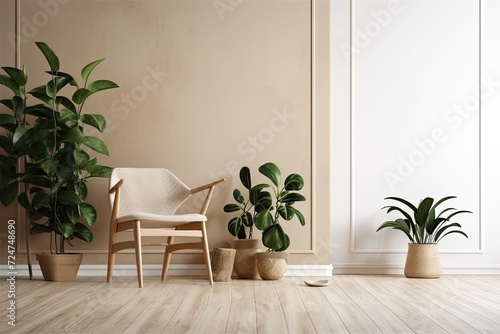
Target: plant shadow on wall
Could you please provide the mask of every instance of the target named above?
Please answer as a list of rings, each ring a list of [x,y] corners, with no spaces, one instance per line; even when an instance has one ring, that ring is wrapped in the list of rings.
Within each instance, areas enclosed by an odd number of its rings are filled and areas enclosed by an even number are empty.
[[[50,233],[50,253],[65,254],[65,244],[72,245],[72,240],[79,239],[89,243],[94,239],[90,228],[96,221],[97,213],[94,207],[86,201],[88,190],[86,183],[90,177],[110,177],[112,167],[97,165],[97,158],[91,158],[87,151],[91,150],[100,154],[109,155],[108,147],[100,138],[84,135],[85,127],[89,126],[103,132],[106,126],[105,118],[99,114],[83,114],[83,108],[88,98],[98,92],[118,87],[117,83],[107,80],[97,80],[89,83],[89,76],[104,59],[95,60],[82,68],[81,75],[84,82],[80,87],[72,75],[61,71],[58,57],[48,45],[37,41],[36,45],[44,55],[50,68],[47,72],[51,79],[44,85],[36,87],[27,92],[28,75],[25,68],[1,67],[7,75],[0,75],[0,84],[10,89],[14,94],[13,98],[1,100],[0,103],[12,112],[8,114],[0,114],[0,125],[5,131],[5,135],[0,135],[0,146],[7,154],[1,155],[0,200],[5,207],[14,201],[22,183],[25,189],[17,196],[18,201],[28,212],[31,225],[31,233]],[[76,88],[70,98],[60,95],[61,90],[69,85]],[[34,97],[40,103],[28,106],[28,96]],[[24,163],[24,171],[18,174],[18,166]],[[43,257],[39,254],[37,257],[40,262]]]
[[[297,217],[301,225],[305,226],[305,219],[302,213],[294,207],[295,202],[307,200],[299,191],[304,187],[304,181],[301,175],[293,173],[286,177],[283,184],[281,172],[276,164],[269,162],[259,167],[258,171],[272,182],[268,183],[262,183],[252,186],[251,170],[245,166],[240,169],[240,181],[248,192],[248,200],[244,197],[239,189],[233,190],[233,197],[236,202],[223,206],[226,213],[239,212],[239,216],[231,218],[228,224],[228,229],[231,234],[239,239],[246,239],[247,235],[251,240],[254,226],[262,232],[262,244],[269,249],[263,253],[256,253],[256,262],[258,273],[262,279],[277,279],[281,278],[286,268],[287,258],[286,250],[290,247],[290,238],[285,232],[280,220],[289,221]],[[235,262],[235,270],[238,274],[237,267]]]
[[[386,200],[393,200],[401,203],[406,207],[401,207],[394,205],[385,206],[381,209],[387,209],[387,213],[398,212],[402,214],[404,218],[399,218],[384,222],[377,230],[377,232],[385,228],[392,228],[403,232],[409,238],[408,251],[404,272],[406,277],[417,278],[436,278],[441,276],[441,269],[437,244],[446,236],[452,234],[460,234],[468,238],[467,234],[460,230],[462,224],[450,221],[456,216],[463,213],[472,213],[471,211],[465,210],[458,210],[454,208],[446,208],[436,215],[437,209],[443,202],[456,198],[456,196],[447,196],[435,202],[433,198],[429,197],[422,200],[417,206],[404,199],[397,197],[387,197]]]

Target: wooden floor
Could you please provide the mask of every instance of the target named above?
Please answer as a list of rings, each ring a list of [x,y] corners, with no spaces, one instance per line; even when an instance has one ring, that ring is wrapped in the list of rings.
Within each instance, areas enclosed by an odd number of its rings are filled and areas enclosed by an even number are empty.
[[[155,277],[145,278],[145,288],[139,290],[135,277],[115,277],[113,283],[107,285],[104,278],[80,278],[74,283],[57,283],[17,278],[16,287],[16,327],[7,325],[7,309],[9,301],[6,284],[2,282],[0,333],[207,333],[364,333],[500,333],[500,276],[445,276],[434,280],[409,279],[399,276],[336,275],[331,278],[331,285],[327,287],[309,287],[304,284],[304,279],[316,280],[320,278],[285,277],[278,281],[246,280],[234,279],[230,282],[217,282],[211,287],[205,279],[196,277],[170,277],[167,282],[161,282]]]

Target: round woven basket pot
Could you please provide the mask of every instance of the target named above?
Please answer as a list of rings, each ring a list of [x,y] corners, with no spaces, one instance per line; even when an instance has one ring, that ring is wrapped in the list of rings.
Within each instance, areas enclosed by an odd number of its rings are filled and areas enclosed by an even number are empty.
[[[408,243],[408,250],[404,272],[404,275],[409,278],[439,278],[441,275],[441,269],[438,248],[438,244],[420,244]]]
[[[261,244],[259,239],[239,239],[234,241],[234,247],[236,251],[235,255],[234,266],[234,270],[237,275],[240,279],[259,279],[259,274],[256,266],[255,259],[255,255],[259,250],[260,244]]]
[[[262,279],[267,280],[277,280],[281,279],[286,270],[288,259],[288,252],[261,252],[256,254],[256,261],[259,274]]]

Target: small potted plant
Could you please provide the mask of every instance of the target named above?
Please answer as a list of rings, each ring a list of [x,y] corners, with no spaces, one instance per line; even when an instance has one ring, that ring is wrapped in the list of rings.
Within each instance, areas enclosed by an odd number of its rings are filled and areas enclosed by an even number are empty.
[[[385,206],[381,209],[387,209],[387,213],[395,211],[401,213],[404,217],[384,222],[376,231],[386,228],[391,228],[402,231],[409,238],[408,250],[404,273],[406,277],[413,278],[437,278],[441,276],[441,269],[439,260],[438,245],[439,241],[449,234],[459,234],[468,237],[463,231],[459,230],[461,227],[460,223],[450,221],[457,215],[464,213],[472,213],[471,211],[463,210],[457,210],[453,208],[447,208],[437,214],[437,207],[444,202],[451,199],[456,198],[456,196],[447,196],[435,202],[433,198],[429,197],[422,200],[417,206],[404,199],[397,197],[387,197],[386,200],[393,200],[404,204],[404,207],[393,205]]]
[[[228,228],[234,227],[234,233],[244,226],[254,226],[262,232],[262,244],[268,248],[266,252],[256,253],[256,263],[260,277],[264,279],[280,279],[286,269],[288,254],[286,250],[290,245],[290,239],[284,230],[280,220],[289,221],[296,217],[303,227],[305,223],[305,219],[302,213],[294,207],[295,202],[306,201],[305,197],[298,192],[303,188],[304,180],[299,174],[289,174],[282,185],[281,171],[276,164],[269,162],[259,167],[259,172],[270,180],[271,184],[263,183],[252,186],[249,167],[242,167],[243,175],[242,182],[249,191],[249,200],[245,202],[244,198],[237,196],[241,194],[236,189],[233,195],[240,205],[239,209],[241,218],[229,221]],[[229,213],[231,208],[236,212],[236,207],[226,207],[225,211]],[[251,218],[252,224],[246,223]]]
[[[26,185],[18,197],[18,202],[27,210],[31,224],[31,233],[50,233],[50,254],[36,254],[46,280],[70,280],[75,279],[83,254],[67,254],[65,246],[77,238],[91,243],[93,235],[89,228],[95,223],[97,215],[95,208],[86,201],[88,190],[86,184],[89,177],[110,177],[111,167],[97,165],[97,158],[91,158],[87,151],[91,150],[101,154],[109,155],[108,147],[100,138],[83,134],[88,125],[103,133],[106,126],[105,118],[100,114],[83,114],[83,106],[90,96],[100,91],[118,87],[114,82],[107,80],[97,80],[89,83],[89,76],[102,59],[91,62],[82,69],[81,74],[84,84],[79,86],[73,75],[60,71],[58,58],[49,46],[42,42],[35,43],[45,57],[50,68],[46,73],[51,77],[45,85],[36,87],[28,92],[26,87],[28,79],[27,70],[8,67],[1,67],[8,75],[0,75],[0,83],[10,89],[14,94],[13,98],[0,101],[12,113],[0,115],[0,126],[5,129],[5,135],[0,135],[0,146],[7,154],[0,156],[3,176],[0,180],[0,198],[3,205],[10,205],[19,191],[20,182]],[[50,272],[52,260],[65,265],[62,274]],[[76,87],[70,97],[59,94],[68,85]],[[28,96],[38,99],[39,103],[28,106]],[[76,265],[76,271],[68,271],[67,261]],[[24,165],[24,171],[17,173],[19,163]]]
[[[234,189],[232,194],[236,203],[230,203],[225,205],[223,210],[227,213],[239,212],[238,216],[231,218],[228,223],[228,230],[230,234],[237,238],[234,243],[234,247],[236,250],[234,264],[234,268],[235,272],[239,278],[248,279],[254,279],[259,277],[258,271],[255,262],[255,255],[258,251],[260,246],[260,240],[253,238],[253,230],[255,217],[260,206],[255,204],[259,201],[255,196],[255,191],[252,191],[251,173],[248,167],[245,166],[240,169],[239,178],[243,186],[248,192],[247,199],[239,189]]]

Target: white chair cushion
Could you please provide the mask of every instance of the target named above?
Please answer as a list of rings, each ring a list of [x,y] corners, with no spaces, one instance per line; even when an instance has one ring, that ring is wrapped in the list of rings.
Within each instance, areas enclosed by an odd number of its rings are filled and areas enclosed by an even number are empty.
[[[156,221],[160,222],[173,223],[170,225],[174,227],[185,223],[194,222],[207,221],[207,217],[205,215],[197,214],[189,214],[167,215],[162,215],[143,212],[135,211],[137,212],[130,212],[125,215],[118,218],[118,223],[135,220],[146,221]]]

